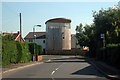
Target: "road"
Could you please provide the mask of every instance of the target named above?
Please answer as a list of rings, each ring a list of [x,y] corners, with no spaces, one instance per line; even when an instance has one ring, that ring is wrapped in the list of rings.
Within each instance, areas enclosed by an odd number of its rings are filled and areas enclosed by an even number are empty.
[[[51,57],[46,57],[44,58],[48,58],[52,60],[50,62],[46,62],[42,64],[35,65],[31,67],[26,68],[14,71],[3,75],[3,78],[39,78],[39,80],[42,79],[40,80],[44,80],[41,78],[47,78],[53,80],[60,79],[64,80],[62,78],[69,80],[73,79],[74,80],[78,80],[76,79],[81,80],[79,79],[86,80],[109,80],[107,79],[100,73],[96,70],[96,68],[89,63],[90,62],[85,59],[81,59],[69,57],[57,57],[53,56]]]

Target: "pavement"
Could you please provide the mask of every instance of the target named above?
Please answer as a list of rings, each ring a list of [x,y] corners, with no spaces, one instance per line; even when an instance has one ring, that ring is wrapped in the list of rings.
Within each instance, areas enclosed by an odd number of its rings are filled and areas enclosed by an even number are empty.
[[[14,64],[7,66],[3,68],[2,69],[2,74],[3,74],[16,70],[24,68],[33,66],[39,64],[41,64],[45,62],[49,62],[50,60],[55,58],[56,59],[60,57],[61,56],[55,56],[57,57],[51,56],[46,56],[42,57],[45,58],[43,60],[35,62],[24,63]]]
[[[103,74],[108,78],[111,80],[120,80],[120,70],[107,64],[104,62],[94,59],[90,58],[92,59],[89,58],[88,61],[94,66],[95,66],[96,69]]]
[[[5,68],[3,68],[3,80],[7,80],[5,79],[8,78],[12,80],[15,80],[21,78],[26,80],[26,78],[29,78],[29,80],[32,78],[32,80],[50,80],[61,80],[62,77],[62,80],[120,80],[118,74],[119,76],[119,70],[116,69],[102,62],[94,60],[95,59],[80,59],[71,57],[63,56],[65,57],[56,56],[58,57],[52,56],[45,56],[42,58],[46,58],[47,59],[42,61],[29,63],[21,64],[16,65]]]
[[[51,60],[49,59],[46,58],[46,59],[39,61],[32,62],[26,63],[24,63],[12,64],[3,68],[2,69],[2,74],[3,74],[13,71],[18,70],[24,68],[30,67],[36,65],[41,64],[45,62],[49,62]]]

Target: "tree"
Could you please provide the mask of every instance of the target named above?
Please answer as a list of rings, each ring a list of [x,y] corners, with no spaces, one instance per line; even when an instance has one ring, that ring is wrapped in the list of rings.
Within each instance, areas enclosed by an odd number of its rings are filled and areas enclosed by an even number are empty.
[[[95,37],[95,25],[93,24],[91,25],[86,24],[84,27],[81,29],[81,26],[78,26],[76,28],[77,31],[80,31],[78,33],[76,33],[76,37],[77,37],[79,46],[80,45],[82,48],[83,46],[88,46],[90,51],[89,51],[91,56],[95,56],[95,50],[96,50],[96,43],[95,43],[96,42],[96,37]],[[79,30],[77,30],[78,28]],[[81,29],[81,30],[80,29]]]
[[[79,26],[76,26],[76,32],[78,33],[82,33],[83,31],[83,26],[81,22]]]
[[[120,37],[120,9],[113,9],[109,8],[108,10],[102,10],[104,9],[100,10],[99,11],[98,13],[96,12],[93,13],[94,21],[95,26],[96,24],[96,33],[97,31],[96,36],[99,36],[101,34],[105,34],[106,39],[107,43],[107,44],[112,43],[120,43],[120,39],[119,41]],[[97,38],[98,41],[102,40],[99,38],[101,37]]]

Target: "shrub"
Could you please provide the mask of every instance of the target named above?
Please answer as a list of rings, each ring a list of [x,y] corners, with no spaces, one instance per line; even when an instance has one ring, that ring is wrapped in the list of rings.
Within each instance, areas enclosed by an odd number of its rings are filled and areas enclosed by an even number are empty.
[[[22,43],[18,41],[15,41],[11,35],[4,35],[6,36],[2,36],[2,66],[6,66],[12,63],[27,62],[31,61],[32,57],[30,52],[29,51],[28,43]]]
[[[42,46],[40,45],[38,45],[38,55],[42,54]]]
[[[29,48],[29,52],[32,54],[34,54],[34,43],[33,42],[29,42],[28,44]]]
[[[116,47],[120,46],[120,42],[119,44],[107,44],[106,48],[107,47]]]
[[[120,63],[119,65],[120,57],[119,51],[120,47],[120,44],[108,44],[105,49],[101,48],[97,53],[97,57],[98,59],[103,60],[107,63],[120,69]]]
[[[8,43],[9,42],[5,41],[3,42],[2,43],[2,66],[5,66],[10,64],[10,53],[9,55],[10,49],[8,45]]]
[[[22,53],[20,62],[23,62],[21,63],[25,62],[24,63],[27,62],[31,61],[32,57],[31,53],[29,52],[29,48],[27,43],[25,42],[26,43],[21,43],[22,47]]]
[[[21,61],[22,53],[22,47],[21,42],[17,41],[16,42],[16,43],[18,54],[17,62],[20,62]]]
[[[15,37],[9,34],[7,35],[2,35],[2,41],[14,41],[15,39]]]
[[[10,43],[8,45],[9,47],[7,48],[10,48],[9,55],[10,53],[10,63],[18,63],[17,58],[19,57],[18,54],[16,43],[15,41],[11,41],[7,43]]]
[[[31,54],[34,54],[34,46],[35,48],[35,54],[40,55],[42,53],[42,49],[41,45],[37,45],[36,43],[30,42],[28,44],[29,46],[29,50]]]
[[[106,48],[106,52],[107,56],[106,54],[107,61],[106,59],[107,63],[108,63],[120,69],[120,64],[119,63],[120,59],[119,48],[120,50],[120,45],[118,44],[117,43],[118,46],[111,44],[114,45]]]

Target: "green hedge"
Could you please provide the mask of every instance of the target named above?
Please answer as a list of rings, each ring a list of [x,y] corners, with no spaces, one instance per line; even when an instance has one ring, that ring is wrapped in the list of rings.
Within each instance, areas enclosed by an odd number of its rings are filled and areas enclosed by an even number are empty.
[[[22,47],[21,42],[17,41],[16,42],[16,43],[18,54],[19,57],[17,58],[17,62],[21,62],[22,54]]]
[[[42,49],[41,45],[37,45],[36,43],[30,42],[28,43],[29,47],[29,50],[31,54],[34,54],[34,49],[35,49],[35,54],[39,55],[42,54]],[[35,47],[35,48],[34,48],[34,47]]]
[[[38,55],[44,54],[43,53],[42,46],[40,45],[38,45]]]
[[[36,44],[37,43],[30,43],[26,42],[22,43],[18,41],[13,40],[16,39],[12,36],[10,35],[6,35],[4,36],[3,34],[2,39],[2,66],[4,66],[8,65],[12,63],[13,64],[19,63],[23,63],[28,62],[32,60],[32,54],[34,54],[34,44],[35,46],[35,50],[36,54],[41,54],[42,52],[42,47],[41,46]]]
[[[29,48],[28,43],[24,43],[20,44],[22,45],[22,53],[20,62],[24,63],[27,62],[31,61],[32,57],[31,53],[29,52]]]
[[[106,58],[107,56],[106,60],[108,63],[120,69],[120,63],[119,65],[120,61],[119,63],[120,59],[120,44],[112,44],[110,45],[111,44],[107,45],[106,50],[105,48]]]
[[[120,46],[120,42],[119,44],[107,44],[106,48],[107,47],[116,47]]]
[[[109,64],[113,66],[115,66],[115,67],[120,69],[120,63],[119,65],[120,61],[119,63],[120,59],[120,52],[119,54],[120,50],[119,52],[120,48],[120,44],[108,44],[105,49],[101,48],[99,51],[98,53],[97,51],[97,58],[104,61]]]

